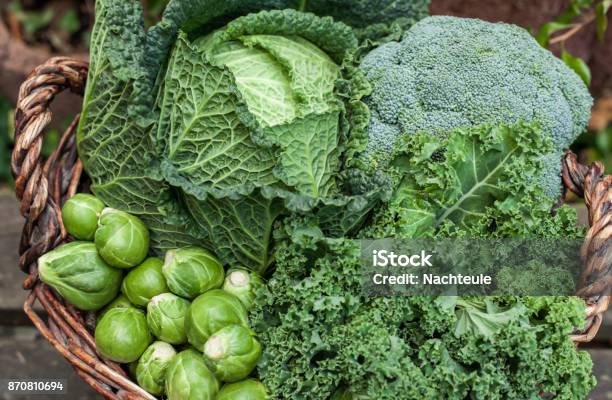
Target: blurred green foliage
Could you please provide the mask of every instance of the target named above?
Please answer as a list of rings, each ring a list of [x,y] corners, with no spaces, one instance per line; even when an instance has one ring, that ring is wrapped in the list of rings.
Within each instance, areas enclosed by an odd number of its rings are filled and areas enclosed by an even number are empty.
[[[9,3],[7,8],[8,12],[12,13],[20,24],[25,36],[28,40],[33,40],[36,33],[42,29],[46,28],[52,21],[55,15],[54,10],[50,7],[46,7],[41,10],[25,10],[19,1],[14,0]]]
[[[59,52],[68,52],[84,50],[88,47],[94,17],[93,12],[95,8],[95,0],[65,0],[61,2],[45,0],[0,0],[0,11],[11,20],[17,22],[21,38],[29,43],[37,45],[50,45],[52,51]],[[145,25],[149,27],[158,22],[169,0],[141,0],[143,4]]]
[[[78,32],[81,26],[81,22],[77,13],[74,9],[68,9],[64,14],[59,21],[60,28],[67,32],[71,34]]]
[[[608,126],[608,127],[597,132],[589,132],[582,134],[572,146],[572,151],[580,155],[584,158],[583,162],[589,164],[595,161],[601,161],[603,164],[607,173],[612,173],[612,126]]]
[[[588,65],[583,59],[574,56],[569,53],[565,46],[565,41],[585,26],[595,21],[597,37],[602,42],[608,26],[608,20],[607,13],[612,7],[612,0],[571,0],[563,13],[554,20],[547,23],[543,24],[535,34],[536,39],[541,46],[548,48],[552,42],[553,37],[565,30],[564,35],[559,35],[555,38],[562,39],[560,42],[562,52],[561,57],[568,67],[575,71],[581,78],[588,87],[591,81],[591,73]]]

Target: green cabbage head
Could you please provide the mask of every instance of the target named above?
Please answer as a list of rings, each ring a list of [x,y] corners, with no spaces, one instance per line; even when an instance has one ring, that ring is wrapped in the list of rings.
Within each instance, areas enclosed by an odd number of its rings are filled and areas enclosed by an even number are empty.
[[[286,11],[250,15],[230,23],[226,28],[192,41],[181,31],[173,52],[165,79],[164,99],[158,132],[158,141],[165,144],[165,171],[170,180],[202,199],[210,192],[221,195],[237,192],[248,193],[255,187],[278,184],[294,187],[297,191],[314,197],[326,194],[335,187],[332,173],[337,167],[337,151],[340,105],[333,92],[335,82],[340,76],[339,57],[334,58],[314,43],[316,31],[300,29],[301,25],[318,21],[315,16]],[[341,25],[328,24],[338,27],[338,34],[350,37],[347,32],[340,31]],[[190,76],[191,85],[185,85],[185,76]]]

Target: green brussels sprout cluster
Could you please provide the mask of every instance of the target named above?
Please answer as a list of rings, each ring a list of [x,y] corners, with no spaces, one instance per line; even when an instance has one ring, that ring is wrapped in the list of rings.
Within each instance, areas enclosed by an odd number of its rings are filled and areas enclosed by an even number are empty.
[[[163,260],[149,256],[149,229],[140,219],[123,211],[107,208],[102,201],[89,194],[77,194],[66,202],[62,210],[62,219],[67,232],[78,241],[63,245],[39,258],[40,279],[53,288],[70,303],[83,310],[98,311],[94,336],[98,353],[110,360],[123,363],[143,389],[156,396],[166,396],[169,400],[198,399],[249,399],[258,400],[268,398],[262,383],[250,377],[261,355],[261,346],[248,323],[248,310],[253,306],[257,290],[264,285],[262,278],[254,272],[238,267],[229,269],[226,273],[222,264],[214,255],[204,249],[194,246],[168,250]]]
[[[141,357],[136,370],[137,382],[146,390],[155,395],[165,395],[169,400],[196,399],[266,399],[265,389],[260,382],[248,377],[254,370],[261,354],[261,346],[248,325],[248,309],[253,305],[256,289],[263,285],[263,280],[256,274],[245,269],[236,268],[228,270],[227,275],[218,259],[206,250],[194,246],[169,250],[166,254],[162,267],[157,260],[151,266],[142,265],[132,270],[124,280],[121,291],[137,306],[142,306],[146,301],[146,319],[149,330],[157,340]],[[169,358],[154,357],[152,347],[161,348],[162,344],[179,353]],[[186,344],[190,345],[187,350],[179,351]],[[172,352],[157,349],[167,355]],[[172,346],[180,346],[176,351]]]

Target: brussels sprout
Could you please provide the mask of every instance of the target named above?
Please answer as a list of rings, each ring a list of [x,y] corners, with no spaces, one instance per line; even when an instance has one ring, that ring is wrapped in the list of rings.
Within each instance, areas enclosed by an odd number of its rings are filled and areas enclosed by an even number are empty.
[[[230,383],[223,386],[219,392],[216,400],[265,400],[268,398],[264,386],[260,381],[253,379],[247,379],[234,383]]]
[[[134,306],[124,294],[119,294],[116,298],[104,307],[97,317],[97,322],[111,309],[116,308],[134,308]]]
[[[138,362],[136,370],[136,378],[139,385],[148,392],[155,395],[162,395],[165,391],[165,383],[166,373],[169,363],[177,353],[171,345],[163,342],[157,341],[150,345],[141,356]]]
[[[147,307],[147,322],[152,334],[159,339],[172,344],[182,344],[187,342],[185,330],[185,317],[188,311],[190,303],[184,299],[171,293],[163,293],[152,298]]]
[[[263,281],[259,275],[255,272],[252,272],[245,269],[230,269],[228,272],[223,285],[223,290],[237,297],[243,304],[248,311],[254,304],[256,290],[263,285]]]
[[[178,353],[171,361],[166,373],[166,382],[165,387],[168,400],[215,400],[221,384],[207,366],[203,356],[195,350],[190,349]]]
[[[145,224],[138,218],[122,211],[117,210],[110,208],[105,208],[100,215],[99,224],[94,237],[95,244],[102,258],[110,265],[120,268],[131,268],[141,263],[145,258],[148,252],[149,244],[149,232]]]
[[[260,381],[250,378],[238,382],[226,384],[222,387],[216,400],[266,400],[268,397],[264,386]]]
[[[81,310],[98,310],[115,298],[119,290],[123,273],[119,270],[108,266],[99,255],[94,244],[90,242],[73,242],[63,245],[40,257],[38,261],[40,279],[52,287],[66,300]]]
[[[79,240],[93,241],[95,233],[98,227],[98,222],[100,214],[105,207],[104,203],[93,195],[80,193],[67,200],[64,205],[61,212],[64,226],[68,232],[75,238]]]
[[[148,329],[144,312],[134,308],[114,308],[107,311],[105,315],[99,320],[95,330],[95,341],[97,349],[101,355],[116,362],[127,363],[137,360],[148,346],[151,340],[151,336]]]
[[[163,261],[157,258],[152,257],[147,259],[140,265],[129,272],[124,279],[121,288],[121,290],[134,305],[142,307],[146,307],[152,297],[162,293],[168,292],[168,288],[162,272]]]
[[[215,289],[201,295],[196,298],[192,303],[188,311],[185,321],[185,328],[188,340],[197,350],[202,351],[204,344],[208,338],[225,326],[236,324],[248,326],[247,314],[246,310],[238,298],[220,289]]]
[[[236,382],[245,378],[253,371],[261,354],[261,346],[255,337],[255,333],[249,328],[239,325],[229,325],[218,331],[207,340],[204,346],[204,355],[209,359],[213,366],[213,371],[219,380],[226,382]]]
[[[180,296],[191,299],[211,289],[220,288],[223,283],[224,275],[224,271],[220,262],[212,255],[204,249],[196,247],[186,247],[178,249],[171,250],[166,253],[165,262],[163,268],[163,273],[166,278],[170,291]]]

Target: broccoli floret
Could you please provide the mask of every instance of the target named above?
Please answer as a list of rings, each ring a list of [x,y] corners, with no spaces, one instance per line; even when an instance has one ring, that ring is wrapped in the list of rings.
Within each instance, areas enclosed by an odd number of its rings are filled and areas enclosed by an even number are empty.
[[[553,163],[550,169],[543,172],[547,192],[552,196],[558,195],[560,186],[559,159],[562,153],[585,128],[590,114],[592,99],[587,89],[578,76],[547,50],[539,46],[527,31],[519,27],[507,24],[485,22],[480,20],[438,16],[424,19],[407,31],[401,42],[392,42],[375,49],[364,58],[361,67],[373,87],[373,93],[366,99],[372,115],[368,129],[369,139],[366,154],[378,158],[389,154],[399,136],[424,131],[434,134],[445,133],[455,128],[492,124],[513,124],[519,122],[539,122],[544,133],[553,139],[555,154],[546,155],[546,161]]]

